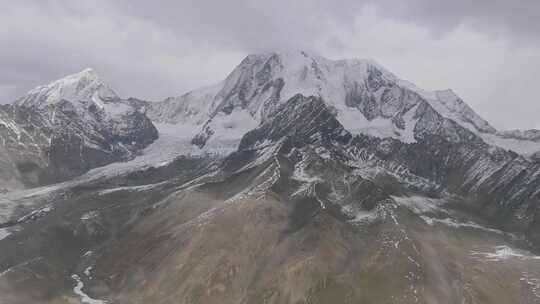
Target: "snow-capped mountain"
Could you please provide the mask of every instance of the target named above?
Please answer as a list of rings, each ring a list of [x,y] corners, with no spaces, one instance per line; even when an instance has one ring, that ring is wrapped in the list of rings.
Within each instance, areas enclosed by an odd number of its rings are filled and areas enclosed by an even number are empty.
[[[128,158],[157,138],[157,131],[151,122],[137,105],[128,100],[123,100],[99,78],[93,70],[87,69],[81,72],[33,89],[12,104],[3,106],[0,110],[0,137],[11,167],[7,180],[18,180],[24,184],[35,185],[71,178],[92,168]]]
[[[455,123],[478,136],[488,143],[528,155],[540,150],[540,143],[529,136],[512,136],[499,132],[481,117],[451,90],[428,92],[407,81],[400,79],[372,60],[331,60],[304,52],[285,52],[251,55],[244,59],[222,83],[150,105],[149,115],[154,121],[184,125],[183,133],[190,136],[196,134],[193,142],[200,146],[218,138],[239,139],[243,134],[268,118],[278,106],[296,94],[321,97],[334,112],[339,121],[353,134],[367,134],[383,138],[392,137],[410,144],[428,133],[443,134],[454,140],[468,140],[471,136],[458,133]]]
[[[538,143],[535,131],[500,132],[488,124],[452,91],[426,92],[388,72],[372,60],[331,60],[301,52],[249,55],[222,83],[155,103],[119,98],[90,70],[36,89],[13,105],[0,107],[0,175],[2,184],[24,181],[26,186],[43,183],[42,175],[61,172],[63,182],[43,187],[5,192],[0,185],[0,303],[166,303],[258,303],[281,304],[316,303],[536,303],[540,302],[540,161],[500,147],[512,143],[523,149]],[[156,137],[156,127],[160,138],[125,162],[129,150],[146,146]],[[83,173],[81,163],[99,167]]]
[[[104,107],[104,102],[119,99],[118,95],[105,83],[100,79],[95,71],[89,68],[75,74],[70,75],[45,85],[39,86],[31,90],[24,96],[15,101],[15,105],[25,107],[35,107],[41,109],[51,105],[55,105],[64,100],[71,101],[80,111],[84,111],[92,103],[101,108]]]

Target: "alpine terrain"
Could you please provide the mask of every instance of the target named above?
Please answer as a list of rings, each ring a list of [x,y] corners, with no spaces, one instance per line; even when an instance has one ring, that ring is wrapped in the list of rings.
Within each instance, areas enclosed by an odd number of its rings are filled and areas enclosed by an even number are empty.
[[[496,130],[451,90],[427,91],[399,78],[372,60],[331,60],[305,52],[282,52],[248,55],[221,83],[156,102],[120,97],[90,68],[35,89],[12,103],[0,107],[0,303],[96,304],[113,303],[258,303],[279,304],[356,303],[540,303],[540,130]]]

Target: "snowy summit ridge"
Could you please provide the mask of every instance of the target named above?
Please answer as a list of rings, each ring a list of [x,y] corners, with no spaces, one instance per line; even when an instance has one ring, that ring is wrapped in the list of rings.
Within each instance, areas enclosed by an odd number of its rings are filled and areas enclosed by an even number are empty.
[[[156,122],[182,125],[183,134],[195,137],[195,144],[202,146],[224,137],[230,140],[238,140],[244,134],[269,118],[278,107],[297,94],[321,97],[345,128],[355,134],[366,134],[382,138],[391,137],[407,143],[415,142],[427,134],[442,135],[454,141],[468,140],[475,135],[488,143],[524,154],[530,154],[540,149],[540,144],[523,137],[515,138],[508,134],[502,135],[469,106],[452,90],[426,91],[409,82],[398,77],[373,60],[369,59],[352,59],[332,60],[303,51],[289,51],[248,55],[228,76],[224,81],[212,87],[193,91],[179,97],[168,98],[164,101],[150,104],[148,114],[151,119]],[[469,135],[457,130],[456,126],[464,128]]]
[[[80,103],[84,104],[93,103],[102,108],[102,102],[119,98],[117,94],[103,81],[99,77],[93,69],[88,68],[76,73],[65,77],[45,85],[39,86],[29,91],[26,95],[15,102],[15,106],[43,108],[47,106],[56,104],[63,100],[67,100],[76,104]]]

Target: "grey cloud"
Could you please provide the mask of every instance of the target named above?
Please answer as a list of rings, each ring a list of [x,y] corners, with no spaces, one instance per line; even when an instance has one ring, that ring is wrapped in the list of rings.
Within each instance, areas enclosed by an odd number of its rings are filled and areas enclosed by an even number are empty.
[[[266,1],[235,0],[227,1],[195,0],[178,1],[170,0],[160,1],[159,6],[152,2],[141,0],[128,1],[124,0],[119,7],[126,8],[129,13],[175,29],[182,29],[202,34],[206,37],[256,50],[258,46],[289,44],[301,47],[326,34],[328,27],[337,26],[344,30],[350,29],[356,18],[366,6],[375,7],[381,17],[406,21],[425,27],[436,34],[444,34],[464,24],[474,27],[478,30],[495,35],[503,35],[511,39],[525,39],[530,42],[540,43],[540,1],[532,0],[509,1],[505,0],[456,0],[452,1],[440,0],[347,0],[335,1],[315,0],[288,1],[284,0]],[[283,40],[283,35],[287,35],[287,41]]]
[[[398,1],[393,0],[381,0],[376,2],[383,11],[393,17],[409,21],[429,28],[435,31],[447,32],[463,24],[467,24],[475,27],[479,30],[496,35],[507,35],[514,39],[534,40],[534,44],[540,42],[540,1],[530,0],[511,1],[505,0],[478,0],[474,1],[466,0],[441,1],[423,0]]]

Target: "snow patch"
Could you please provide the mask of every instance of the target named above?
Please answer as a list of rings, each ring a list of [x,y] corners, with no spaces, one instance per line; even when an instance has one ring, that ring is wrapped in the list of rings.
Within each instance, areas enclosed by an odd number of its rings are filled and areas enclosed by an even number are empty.
[[[71,278],[76,281],[76,285],[73,289],[74,293],[78,295],[80,298],[82,303],[87,304],[106,304],[107,302],[103,300],[100,300],[94,299],[89,296],[83,291],[84,285],[79,276],[75,274],[74,273],[71,277]]]
[[[97,211],[90,211],[83,214],[80,219],[84,221],[87,220],[94,219],[92,218],[97,218],[99,216],[99,212]]]
[[[244,135],[249,131],[256,128],[259,124],[259,121],[246,110],[237,110],[228,114],[221,112],[217,113],[209,122],[207,126],[214,132],[210,139],[206,144],[211,144],[216,141],[236,140],[239,142]]]
[[[293,197],[301,195],[305,195],[307,196],[311,195],[315,195],[315,185],[322,180],[317,176],[312,176],[306,172],[306,157],[296,164],[291,178],[302,183],[298,188],[291,196]],[[325,203],[320,202],[322,207]]]
[[[6,238],[10,235],[11,235],[10,230],[9,232],[7,228],[0,228],[0,240],[2,240]]]
[[[471,251],[471,255],[474,257],[481,258],[486,261],[503,261],[508,259],[529,260],[540,260],[540,256],[533,255],[529,252],[522,250],[514,249],[510,247],[506,246],[494,246],[494,252]]]
[[[473,222],[467,221],[469,222],[461,222],[454,219],[448,217],[443,219],[436,218],[423,215],[419,217],[432,227],[436,223],[448,226],[454,228],[466,228],[475,229],[498,234],[502,234],[504,233],[500,230],[485,227]]]
[[[154,184],[150,184],[137,186],[132,186],[120,187],[103,190],[97,193],[100,195],[105,195],[121,191],[137,192],[146,191],[150,190],[161,185],[163,185],[167,183],[167,181],[163,182],[157,183]]]
[[[369,120],[359,111],[355,109],[347,109],[347,110],[339,112],[337,118],[340,123],[350,132],[355,135],[360,134],[367,134],[375,137],[384,138],[388,137],[399,138],[399,133],[396,133],[396,128],[391,120],[379,117]]]
[[[446,200],[442,199],[435,199],[424,197],[419,196],[403,197],[392,196],[392,198],[399,206],[404,206],[412,211],[417,214],[434,213],[448,213],[440,207],[446,204]]]
[[[392,209],[395,205],[382,204],[378,204],[376,207],[369,211],[363,210],[358,210],[355,206],[351,205],[347,205],[342,207],[342,211],[346,214],[355,217],[348,222],[354,224],[369,224],[374,222],[380,219],[384,219],[391,215],[393,221],[397,224],[397,220],[396,220]]]
[[[53,210],[53,209],[52,205],[48,205],[44,207],[33,211],[28,214],[23,216],[16,221],[19,223],[23,223],[32,220],[36,220],[46,215]]]
[[[93,268],[92,266],[88,266],[84,271],[83,274],[84,272],[85,276],[89,278],[90,279],[92,279],[91,272]]]

